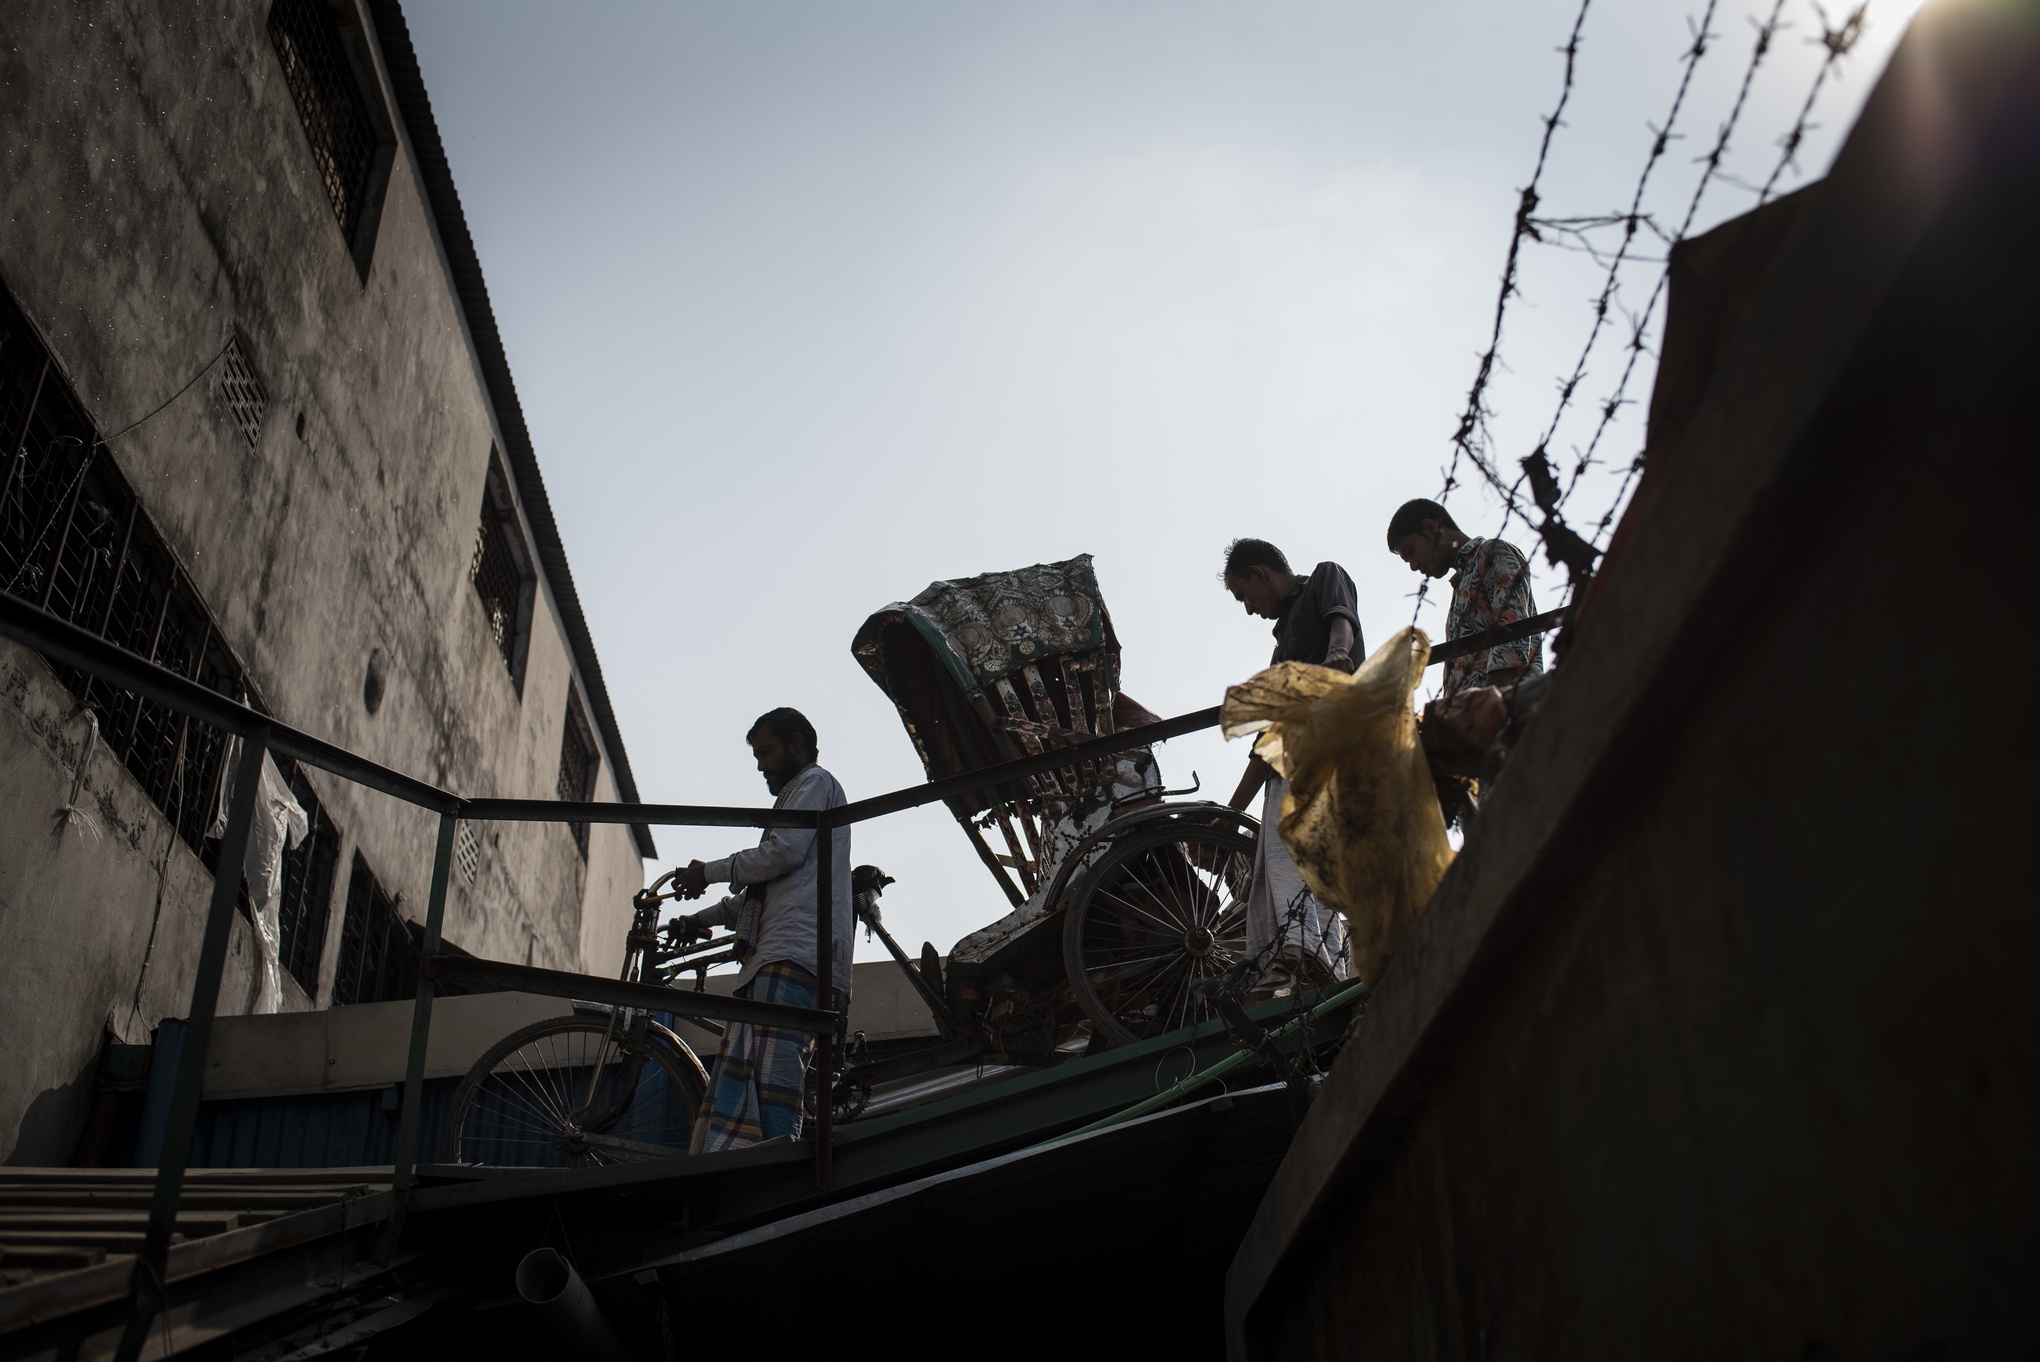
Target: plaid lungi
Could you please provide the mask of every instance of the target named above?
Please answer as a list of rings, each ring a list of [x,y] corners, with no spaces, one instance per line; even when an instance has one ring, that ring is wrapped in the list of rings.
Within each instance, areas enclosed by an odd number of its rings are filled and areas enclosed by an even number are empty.
[[[783,1135],[799,1136],[802,1128],[804,1075],[815,1040],[811,1034],[777,1027],[729,1023],[713,1070],[703,1106],[692,1131],[690,1153],[715,1152],[740,1148]],[[790,961],[776,961],[761,968],[749,983],[734,992],[737,997],[808,1007],[816,1006],[815,975]]]

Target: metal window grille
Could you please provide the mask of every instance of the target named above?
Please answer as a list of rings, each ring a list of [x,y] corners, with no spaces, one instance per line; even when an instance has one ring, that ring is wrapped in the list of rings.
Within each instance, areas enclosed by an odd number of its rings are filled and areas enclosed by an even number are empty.
[[[340,833],[296,763],[279,762],[294,795],[306,812],[309,826],[306,838],[285,855],[283,866],[284,881],[279,914],[281,961],[309,997],[317,998],[319,969],[327,930],[340,843]]]
[[[570,683],[565,719],[556,797],[566,802],[585,802],[593,799],[599,756],[575,687]],[[572,822],[569,827],[577,847],[584,859],[588,851],[589,824]]]
[[[335,1006],[415,998],[420,977],[412,933],[400,913],[398,900],[383,889],[359,850],[353,858],[332,1001]]]
[[[251,450],[258,445],[263,419],[269,403],[268,394],[253,365],[241,336],[237,333],[231,337],[219,361],[212,387],[214,399]]]
[[[520,552],[523,540],[506,484],[492,457],[490,471],[486,480],[476,541],[470,563],[470,577],[487,617],[491,633],[514,680],[518,679],[522,634],[526,626],[529,595],[534,578],[527,553]]]
[[[378,141],[370,112],[349,59],[334,14],[325,0],[274,0],[267,26],[329,200],[347,240],[352,243],[360,220]]]
[[[0,477],[0,587],[222,694],[261,707],[245,670],[227,646],[209,610],[152,522],[40,340],[4,291],[0,289],[0,439],[7,440]],[[97,713],[103,744],[124,764],[181,837],[209,868],[217,862],[217,844],[206,837],[215,812],[225,742],[217,731],[65,666],[54,667],[60,682]]]
[[[463,882],[472,888],[477,882],[481,852],[480,840],[469,823],[463,821],[458,824],[455,845],[455,863]]]
[[[522,583],[509,549],[504,526],[499,519],[488,515],[480,524],[476,548],[471,563],[471,577],[487,614],[491,633],[509,666],[514,664],[515,629]]]

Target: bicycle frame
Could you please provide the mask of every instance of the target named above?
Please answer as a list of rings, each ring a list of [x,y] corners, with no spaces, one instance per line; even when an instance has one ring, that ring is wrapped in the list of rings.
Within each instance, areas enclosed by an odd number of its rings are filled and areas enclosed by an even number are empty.
[[[600,1006],[609,1016],[602,1047],[589,1075],[582,1104],[573,1113],[583,1133],[605,1133],[631,1108],[646,1060],[646,1046],[653,1014],[642,1009],[575,1003],[576,1011]],[[678,873],[670,872],[633,897],[633,920],[626,938],[626,950],[620,978],[625,982],[650,982],[644,976],[666,960],[686,953],[685,949],[662,947],[657,926],[661,904],[674,896],[657,892]],[[611,1107],[598,1115],[593,1110],[611,1050],[630,1068]],[[624,1026],[624,1036],[618,1035],[618,1022]]]

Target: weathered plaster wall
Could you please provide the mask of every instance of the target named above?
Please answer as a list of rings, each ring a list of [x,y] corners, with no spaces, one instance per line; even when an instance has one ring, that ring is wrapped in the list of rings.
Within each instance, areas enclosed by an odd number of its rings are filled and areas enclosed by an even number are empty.
[[[99,746],[78,802],[85,818],[58,822],[87,740],[83,718],[66,721],[76,704],[39,656],[0,640],[0,772],[4,772],[5,831],[0,833],[0,1009],[9,1043],[0,1047],[0,1133],[14,1136],[11,1162],[48,1165],[68,1162],[78,1125],[89,1107],[102,1027],[143,1042],[156,1018],[185,1013],[212,877],[116,759]],[[253,939],[245,919],[235,916],[221,993],[222,1012],[246,1012],[254,1002]],[[285,1007],[312,1006],[286,973]]]
[[[272,398],[258,446],[250,451],[199,381],[132,433],[113,437],[109,451],[198,584],[274,714],[333,742],[463,794],[552,797],[573,660],[541,574],[521,697],[494,643],[467,573],[496,426],[407,146],[398,145],[365,282],[341,236],[265,29],[267,3],[148,3],[7,6],[0,28],[0,272],[105,434],[111,436],[183,390],[237,328]],[[128,801],[139,844],[87,859],[69,846],[0,872],[9,920],[27,902],[66,916],[64,929],[16,933],[24,953],[6,968],[62,987],[65,1020],[36,1020],[39,1053],[19,1071],[0,1058],[0,1158],[45,1086],[89,1066],[109,1000],[131,993],[163,842],[160,815],[104,753],[91,774],[95,796]],[[455,878],[446,936],[479,955],[608,973],[615,968],[640,867],[626,827],[595,826],[585,866],[564,826],[484,826],[482,871],[472,890]],[[344,835],[321,983],[330,988],[353,848],[417,918],[427,897],[434,816],[313,771],[309,777]],[[10,651],[0,719],[8,825],[41,828],[51,804],[62,705],[38,659]],[[209,877],[179,845],[155,974],[154,1015],[179,1015]],[[0,993],[0,1031],[26,1025],[44,1004],[11,982]],[[365,667],[380,649],[387,691],[375,715],[362,704]],[[47,1141],[13,1153],[45,1162],[64,1153]],[[598,798],[618,797],[606,753]],[[222,1008],[246,1007],[231,985]]]

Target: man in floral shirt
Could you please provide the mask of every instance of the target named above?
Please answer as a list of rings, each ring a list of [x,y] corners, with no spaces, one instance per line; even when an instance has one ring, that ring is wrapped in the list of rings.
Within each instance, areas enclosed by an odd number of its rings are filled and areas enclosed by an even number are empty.
[[[1447,618],[1447,641],[1502,627],[1536,614],[1526,559],[1520,550],[1502,540],[1466,537],[1439,502],[1418,498],[1402,505],[1391,518],[1387,534],[1388,547],[1412,569],[1434,578],[1452,574],[1453,595]],[[1464,689],[1486,686],[1508,687],[1526,676],[1544,671],[1540,638],[1532,636],[1447,661],[1440,698]]]

